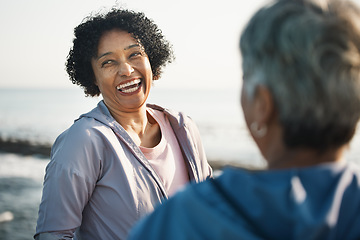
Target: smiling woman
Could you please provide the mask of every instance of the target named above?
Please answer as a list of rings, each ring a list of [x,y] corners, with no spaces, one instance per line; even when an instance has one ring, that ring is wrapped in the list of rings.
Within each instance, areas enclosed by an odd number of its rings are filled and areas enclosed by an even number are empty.
[[[211,176],[212,171],[208,164],[196,125],[190,118],[181,113],[154,105],[146,104],[153,81],[159,79],[164,66],[172,60],[172,49],[156,25],[142,13],[119,9],[113,9],[109,13],[89,17],[75,29],[75,38],[67,60],[67,71],[72,82],[83,87],[86,95],[96,96],[101,94],[103,98],[95,109],[83,115],[68,129],[57,138],[52,148],[51,159],[46,169],[42,200],[40,206],[35,239],[125,239],[130,229],[136,221],[153,210],[156,206],[190,182],[200,182]]]

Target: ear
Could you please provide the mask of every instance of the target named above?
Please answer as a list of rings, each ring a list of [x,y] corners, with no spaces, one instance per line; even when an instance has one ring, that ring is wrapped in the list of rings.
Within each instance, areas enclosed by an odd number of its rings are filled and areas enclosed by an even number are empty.
[[[269,126],[270,123],[275,112],[274,103],[274,101],[271,93],[268,88],[262,85],[261,85],[257,87],[255,95],[254,114],[255,121],[261,126],[266,125],[264,126]]]

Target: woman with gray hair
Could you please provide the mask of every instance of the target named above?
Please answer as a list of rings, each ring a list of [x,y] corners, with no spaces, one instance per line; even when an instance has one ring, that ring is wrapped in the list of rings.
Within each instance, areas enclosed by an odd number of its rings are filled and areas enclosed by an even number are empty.
[[[360,9],[354,3],[347,1],[278,0],[260,9],[251,19],[241,36],[240,47],[243,59],[243,84],[241,102],[245,119],[254,140],[268,164],[268,169],[259,171],[250,171],[238,169],[226,169],[220,177],[190,187],[169,200],[152,214],[138,224],[132,231],[130,239],[180,239],[360,239],[360,167],[345,160],[343,156],[355,132],[360,116]]]

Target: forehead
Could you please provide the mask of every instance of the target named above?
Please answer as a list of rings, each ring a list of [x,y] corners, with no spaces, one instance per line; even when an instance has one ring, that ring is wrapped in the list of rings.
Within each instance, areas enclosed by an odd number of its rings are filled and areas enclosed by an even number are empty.
[[[131,34],[126,31],[118,29],[114,29],[114,30],[107,31],[103,33],[99,40],[98,47],[98,53],[105,52],[112,50],[119,49],[126,49],[129,45],[139,44],[139,41],[134,38]]]

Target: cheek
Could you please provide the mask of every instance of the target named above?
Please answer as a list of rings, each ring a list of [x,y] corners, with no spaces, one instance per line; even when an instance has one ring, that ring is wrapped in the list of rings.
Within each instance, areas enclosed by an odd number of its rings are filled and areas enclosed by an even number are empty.
[[[247,95],[243,88],[241,92],[241,104],[244,117],[247,124],[248,126],[250,121],[251,123],[251,107],[249,103],[250,103]]]
[[[151,66],[150,66],[146,68],[145,71],[148,78],[152,80],[151,81],[153,80],[153,76]]]
[[[147,57],[143,59],[142,66],[144,73],[145,71],[147,75],[152,79],[153,77],[152,72],[152,68],[149,60]]]
[[[113,79],[115,75],[110,67],[107,71],[105,71],[101,69],[96,68],[92,68],[93,70],[93,77],[94,83],[100,90],[100,91],[105,87],[112,84],[112,79]]]

